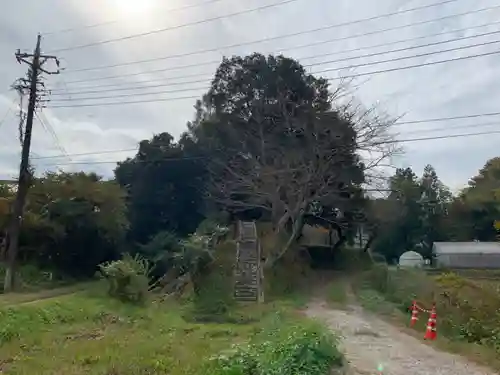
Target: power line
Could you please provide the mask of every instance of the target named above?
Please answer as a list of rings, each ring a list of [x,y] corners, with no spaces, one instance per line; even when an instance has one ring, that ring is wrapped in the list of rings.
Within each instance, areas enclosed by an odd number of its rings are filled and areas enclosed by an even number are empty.
[[[2,118],[1,117],[0,124],[0,128],[1,128],[3,124],[4,124],[12,110],[12,105],[14,104],[15,100],[15,98],[8,107],[7,110]]]
[[[453,62],[482,57],[490,56],[500,54],[500,49],[499,51],[495,51],[477,54],[442,60],[422,63],[399,67],[392,68],[349,75],[344,75],[341,77],[323,77],[328,79],[335,80],[378,74],[404,70]],[[164,102],[191,99],[198,99],[200,96],[188,96],[184,97],[165,98],[131,101],[111,102],[84,104],[66,105],[60,105],[50,106],[50,108],[66,108],[87,107],[102,106],[119,105],[143,103]],[[333,68],[329,69],[325,69],[310,74],[316,74],[333,71],[337,71],[345,68]],[[401,58],[397,59],[387,60],[383,62],[386,62],[401,60]],[[192,81],[191,83],[200,82],[198,81]]]
[[[494,51],[490,52],[472,55],[443,60],[425,63],[417,64],[401,67],[397,67],[389,69],[380,70],[368,72],[349,75],[343,75],[342,77],[328,78],[334,80],[338,80],[348,78],[354,78],[362,76],[377,74],[385,73],[416,68],[421,67],[436,65],[451,62],[453,62],[470,59],[495,55],[500,53],[500,51]],[[317,72],[315,73],[320,73],[330,71],[330,68],[322,71]]]
[[[194,88],[186,89],[164,90],[152,92],[132,93],[125,94],[111,95],[98,96],[94,97],[72,98],[67,98],[52,100],[46,100],[46,102],[57,102],[55,103],[64,102],[71,102],[83,100],[97,100],[113,98],[133,97],[140,96],[154,95],[172,93],[178,92],[195,91],[206,90],[206,87],[198,87]],[[79,93],[71,93],[71,95],[75,95]]]
[[[245,14],[257,12],[263,10],[277,7],[296,2],[301,0],[284,0],[279,2],[265,5],[253,8],[231,13],[224,15],[208,18],[201,20],[173,26],[158,29],[140,33],[133,34],[121,37],[114,38],[86,44],[63,48],[50,52],[53,53],[57,53],[92,47],[111,43],[134,39],[137,38],[166,32],[180,29],[188,27],[207,23],[215,21]],[[447,0],[446,3],[457,1],[459,0]]]
[[[92,152],[79,153],[69,154],[58,155],[46,156],[34,157],[31,159],[36,160],[52,159],[59,158],[69,156],[73,157],[98,155],[109,154],[125,152],[138,151],[138,147],[134,147],[136,148],[119,149],[115,150],[108,150]]]
[[[490,35],[499,34],[500,30],[498,31],[490,32],[472,36],[458,38],[444,41],[429,43],[423,45],[413,46],[392,50],[339,59],[330,60],[302,65],[304,67],[320,66],[338,62],[367,57],[372,57],[385,54],[405,51],[438,45]],[[344,67],[336,68],[333,70],[340,70],[381,64],[388,62],[392,62],[450,52],[487,45],[500,43],[500,40],[479,43],[442,50],[407,56],[352,65]],[[55,93],[54,96],[69,95],[96,94],[96,93],[111,92],[137,90],[159,87],[168,87],[169,84],[153,85],[121,88],[98,90],[92,90],[64,93]],[[175,92],[192,91],[205,88],[193,88],[191,89],[184,89],[147,93],[127,94],[88,98],[55,99],[59,101],[68,101],[111,98],[116,97],[127,97],[136,95],[140,96],[152,94],[159,94],[171,92]],[[185,76],[175,77],[177,79],[186,78],[196,76],[204,76],[205,72],[201,74],[197,74]],[[208,76],[206,81],[199,81],[196,83],[208,83],[210,79]],[[318,55],[317,57],[333,54],[328,52],[328,54]]]
[[[449,117],[439,118],[433,118],[421,120],[417,120],[400,122],[396,123],[396,125],[401,125],[414,124],[432,122],[440,122],[448,120],[470,119],[474,118],[485,117],[500,116],[500,112],[491,112],[489,113],[485,113],[466,115]]]
[[[142,86],[134,86],[127,88],[122,88],[116,89],[117,91],[124,91],[138,89],[142,89],[162,87],[175,86],[194,83],[210,83],[210,78],[209,80],[208,76],[206,81],[196,80],[177,82],[171,82],[167,84],[148,85]],[[172,78],[153,80],[149,82],[158,82],[169,81],[177,78],[173,76]],[[100,85],[96,86],[82,87],[81,90],[88,88],[98,88],[102,87],[115,86],[113,85]],[[102,90],[101,90],[96,90],[91,93],[107,92]],[[108,91],[116,91],[115,89],[107,90]],[[55,92],[59,95],[59,89]],[[51,93],[56,90],[50,90]],[[90,93],[88,90],[86,93]],[[75,93],[72,94],[75,95]]]
[[[394,143],[401,143],[414,142],[431,140],[435,140],[448,139],[466,137],[483,135],[487,135],[500,134],[500,130],[498,131],[483,132],[469,133],[462,134],[448,135],[440,136],[426,137],[414,138],[410,138],[399,140],[395,140]],[[389,140],[387,143],[391,143]]]
[[[343,50],[317,55],[301,57],[297,59],[309,59],[336,54],[342,54],[381,47],[399,44],[448,34],[472,30],[488,26],[498,25],[500,22],[494,22],[475,26],[443,31],[437,33],[420,36],[383,43],[350,49]],[[215,60],[190,64],[186,64],[179,66],[169,67],[138,72],[104,76],[86,79],[68,81],[65,83],[79,83],[97,81],[101,81],[107,79],[112,79],[137,76],[147,74],[178,70],[182,70],[194,67],[206,66],[220,63],[220,58],[219,60]],[[124,84],[123,82],[121,83],[107,85],[89,86],[85,86],[85,88],[113,86],[119,86]],[[299,49],[307,47],[311,47],[312,44],[308,44],[289,48],[286,50]],[[313,45],[317,45],[330,43],[333,40],[327,40],[325,41],[312,43]],[[137,83],[152,82],[151,81],[141,81]],[[474,35],[466,38],[476,37]],[[58,92],[62,90],[54,90]],[[358,57],[352,57],[353,59]]]
[[[460,134],[439,136],[424,137],[414,138],[409,138],[390,141],[382,141],[376,144],[378,145],[396,143],[404,143],[447,139],[469,137],[484,135],[500,134],[500,129],[499,131],[481,132]],[[66,163],[68,162],[50,164],[46,164],[43,166],[79,165],[111,164],[122,163],[125,160],[114,160],[112,161],[90,161],[74,162]],[[208,159],[208,156],[202,156],[198,157],[192,157],[170,158],[165,158],[153,160],[135,160],[136,162],[145,163],[154,163],[190,160]]]
[[[86,30],[118,23],[125,19],[117,19],[115,20],[92,24],[75,27],[71,28],[57,30],[50,32],[43,33],[44,36],[48,36],[56,34],[66,33],[78,31],[82,30]],[[181,11],[190,9],[204,6],[220,2],[226,0],[211,0],[199,3],[187,5],[180,7],[168,9],[164,10],[164,12],[169,13]]]
[[[500,40],[491,41],[463,46],[442,50],[429,52],[408,56],[398,57],[390,59],[382,60],[371,62],[356,64],[348,66],[337,68],[325,69],[321,71],[311,73],[314,74],[331,71],[337,71],[354,68],[368,66],[376,65],[384,63],[391,62],[400,61],[415,58],[431,56],[437,54],[445,53],[450,52],[462,50],[472,48],[500,43]],[[309,66],[314,65],[323,65],[323,63],[319,63],[315,64],[309,64]],[[495,51],[498,53],[499,51]]]
[[[38,160],[59,158],[69,156],[73,157],[82,156],[86,156],[108,154],[125,152],[138,151],[138,146],[133,148],[129,148],[110,150],[99,151],[80,153],[57,155],[37,157],[31,158]],[[418,120],[419,123],[443,121],[450,121],[460,119],[476,118],[483,117],[500,116],[500,112],[490,112],[488,113],[483,113],[461,116],[446,117],[429,119],[425,120]],[[478,127],[487,125],[491,125],[495,124],[500,125],[500,122],[491,122],[469,125],[466,127]],[[414,121],[409,121],[405,122],[400,122],[393,125],[401,125],[412,124],[417,123]],[[461,127],[446,127],[438,130],[457,129]],[[433,130],[432,128],[427,131]]]
[[[199,99],[199,96],[186,96],[184,97],[179,97],[159,99],[145,100],[130,101],[120,102],[112,102],[98,103],[86,104],[66,105],[62,105],[48,106],[45,108],[69,108],[84,107],[105,106],[120,105],[131,104],[146,103],[150,103],[170,101],[174,101],[192,99]]]
[[[185,57],[208,52],[217,52],[221,50],[261,43],[313,33],[350,25],[384,18],[396,15],[443,5],[447,3],[454,2],[460,0],[447,0],[438,3],[417,7],[358,20],[338,24],[334,24],[308,30],[302,31],[271,37],[219,47],[215,47],[199,50],[159,57],[101,66],[84,68],[66,71],[67,74],[94,70],[98,70],[139,64],[176,58]],[[402,29],[413,26],[421,25],[429,23],[441,21],[447,19],[500,8],[500,6],[493,6],[479,9],[429,20],[421,21],[366,33],[332,39],[329,41],[339,41],[359,37],[378,34],[380,33]],[[299,48],[303,48],[316,45],[312,42]],[[296,49],[299,47],[293,47],[290,49]],[[288,50],[285,48],[280,50],[283,51]]]
[[[493,126],[500,126],[500,122],[499,121],[496,121],[492,122],[487,122],[483,123],[473,124],[454,126],[450,126],[437,128],[425,129],[410,131],[403,133],[406,135],[410,134],[427,133],[437,132],[449,130],[465,129],[472,128],[477,128]]]
[[[35,115],[42,126],[52,137],[56,146],[62,153],[64,155],[71,160],[69,157],[67,152],[62,145],[56,132],[46,116],[44,116],[42,112],[39,114],[35,113]],[[43,118],[45,120],[42,120],[42,116]]]

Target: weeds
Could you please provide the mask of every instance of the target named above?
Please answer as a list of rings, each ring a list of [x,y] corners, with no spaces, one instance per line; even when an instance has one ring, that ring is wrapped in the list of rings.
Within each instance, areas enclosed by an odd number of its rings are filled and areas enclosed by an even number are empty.
[[[121,260],[104,263],[99,266],[102,276],[108,281],[109,287],[108,292],[110,296],[118,299],[124,302],[143,303],[146,301],[148,293],[150,277],[152,266],[145,258],[138,254],[132,256],[128,254],[124,254]]]
[[[441,333],[452,340],[470,343],[492,349],[500,354],[500,301],[500,297],[495,289],[480,284],[450,272],[432,277],[420,270],[402,269],[391,269],[385,266],[376,265],[370,271],[366,272],[356,286],[358,298],[365,308],[379,312],[384,308],[386,313],[395,308],[406,314],[413,300],[417,300],[424,308],[429,308],[435,301],[439,317],[438,326]],[[425,323],[425,319],[421,319],[417,329],[424,329],[421,325]]]
[[[342,360],[335,348],[335,338],[327,334],[327,330],[295,314],[289,303],[278,302],[258,305],[228,306],[226,313],[218,324],[186,321],[183,317],[186,311],[193,311],[192,302],[182,306],[171,300],[160,303],[155,301],[145,306],[130,304],[98,295],[93,292],[70,295],[37,303],[0,310],[0,317],[2,332],[0,347],[1,352],[0,367],[6,373],[51,375],[64,373],[70,375],[82,374],[97,375],[109,374],[130,375],[144,374],[201,375],[230,374],[215,372],[215,361],[207,361],[212,356],[222,354],[233,345],[243,349],[251,344],[253,357],[262,354],[258,362],[261,373],[278,375],[303,373],[324,375],[328,364],[335,366]],[[260,352],[260,344],[272,343]]]
[[[117,316],[117,310],[127,317],[129,323],[134,315],[139,319],[138,312],[120,305],[105,304],[100,300],[95,300],[83,294],[69,297],[64,297],[55,302],[6,308],[0,310],[0,320],[2,324],[0,328],[0,347],[10,342],[15,339],[22,339],[55,326],[63,324],[72,324],[78,322],[88,322],[106,324],[111,324],[126,321]]]
[[[337,306],[345,306],[347,303],[348,299],[345,282],[340,281],[339,282],[335,282],[330,285],[327,291],[327,297],[329,302]]]
[[[304,323],[270,330],[265,334],[257,335],[250,344],[236,346],[230,351],[224,352],[212,358],[207,374],[228,375],[299,375],[303,374],[314,375],[328,375],[333,368],[339,368],[343,366],[343,356],[337,349],[337,339],[320,325]]]

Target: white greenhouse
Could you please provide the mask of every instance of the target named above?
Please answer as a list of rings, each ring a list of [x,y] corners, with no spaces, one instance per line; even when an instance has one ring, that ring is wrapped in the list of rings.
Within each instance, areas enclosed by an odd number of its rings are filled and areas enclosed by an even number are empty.
[[[494,242],[435,242],[433,248],[433,254],[435,258],[435,263],[438,268],[460,268],[483,269],[500,269],[500,243]]]
[[[419,268],[423,267],[424,263],[424,259],[422,255],[414,251],[407,251],[400,256],[399,261],[399,266],[402,267],[410,267]]]

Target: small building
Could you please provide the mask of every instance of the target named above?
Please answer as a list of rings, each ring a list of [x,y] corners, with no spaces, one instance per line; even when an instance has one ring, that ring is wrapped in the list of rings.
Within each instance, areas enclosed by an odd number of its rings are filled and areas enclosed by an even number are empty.
[[[425,263],[424,260],[423,256],[417,252],[413,251],[407,251],[400,256],[399,261],[399,266],[402,267],[408,267],[419,268],[423,267]]]
[[[457,269],[461,268],[480,269],[500,269],[500,243],[494,242],[435,242],[432,250],[436,268],[446,268]]]

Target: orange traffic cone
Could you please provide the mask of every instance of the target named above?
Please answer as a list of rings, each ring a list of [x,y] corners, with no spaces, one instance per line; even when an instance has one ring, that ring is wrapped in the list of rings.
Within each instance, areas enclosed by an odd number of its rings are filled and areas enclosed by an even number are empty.
[[[413,301],[411,309],[411,316],[410,327],[412,327],[415,325],[418,320],[418,310],[416,302],[417,301]]]
[[[436,323],[437,318],[437,314],[435,304],[433,304],[430,315],[428,320],[426,332],[424,338],[424,339],[435,340],[437,336]]]

